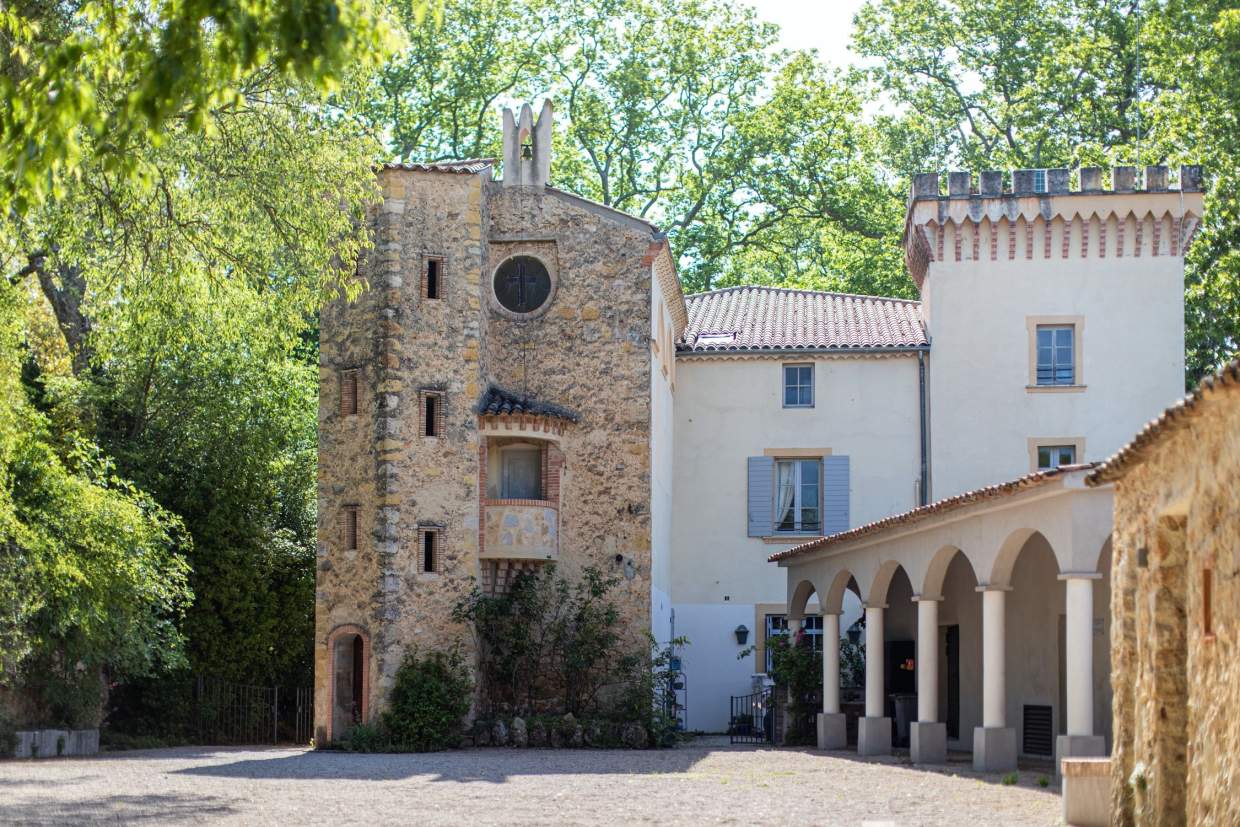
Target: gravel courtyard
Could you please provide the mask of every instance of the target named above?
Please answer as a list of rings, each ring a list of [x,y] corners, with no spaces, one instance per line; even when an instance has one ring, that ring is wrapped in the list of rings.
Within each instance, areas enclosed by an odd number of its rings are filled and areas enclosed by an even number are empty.
[[[1039,788],[1037,773],[1022,772],[1017,785],[1001,785],[997,776],[976,776],[962,762],[939,772],[914,769],[900,758],[862,761],[846,753],[823,754],[807,750],[729,747],[724,739],[700,739],[678,749],[651,752],[485,749],[424,755],[358,755],[275,748],[184,748],[117,753],[90,759],[0,762],[0,823],[98,822],[296,824],[394,823],[409,824],[588,823],[681,823],[892,825],[1057,825],[1060,802],[1055,785]]]

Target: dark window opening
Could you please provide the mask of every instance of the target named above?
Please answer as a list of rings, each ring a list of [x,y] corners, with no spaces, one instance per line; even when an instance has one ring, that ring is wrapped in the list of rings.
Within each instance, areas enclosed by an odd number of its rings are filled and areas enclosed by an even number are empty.
[[[437,531],[425,530],[422,535],[422,547],[421,551],[422,559],[422,571],[426,573],[434,573],[437,569]]]
[[[1208,637],[1214,635],[1212,624],[1212,602],[1213,580],[1211,568],[1205,568],[1202,573],[1202,634]]]
[[[542,262],[531,256],[517,255],[502,263],[495,273],[493,287],[496,298],[503,307],[512,312],[522,314],[532,312],[542,307],[549,298],[551,290],[551,281],[549,272]]]
[[[429,299],[439,299],[441,290],[442,260],[435,258],[431,258],[427,260],[426,269],[426,297]]]
[[[423,406],[424,407],[423,430],[424,436],[433,437],[439,435],[439,396],[432,394],[425,394]]]

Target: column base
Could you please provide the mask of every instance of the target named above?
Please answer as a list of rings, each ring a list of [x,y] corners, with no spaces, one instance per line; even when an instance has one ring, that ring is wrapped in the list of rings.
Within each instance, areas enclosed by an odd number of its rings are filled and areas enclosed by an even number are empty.
[[[892,754],[892,720],[888,717],[867,717],[858,718],[858,730],[857,749],[858,755],[865,756],[888,755]]]
[[[945,764],[947,755],[946,742],[946,723],[911,722],[910,727],[910,750],[911,760],[917,764]]]
[[[1010,727],[975,727],[973,739],[973,766],[975,771],[984,772],[1009,772],[1017,769],[1017,741],[1015,729]]]
[[[847,745],[846,722],[846,715],[842,713],[818,713],[817,718],[817,748],[823,750],[836,750],[845,749]]]
[[[1106,757],[1105,738],[1099,735],[1059,735],[1056,740],[1055,757],[1055,773],[1058,777],[1062,772],[1062,760],[1066,758],[1081,758]]]

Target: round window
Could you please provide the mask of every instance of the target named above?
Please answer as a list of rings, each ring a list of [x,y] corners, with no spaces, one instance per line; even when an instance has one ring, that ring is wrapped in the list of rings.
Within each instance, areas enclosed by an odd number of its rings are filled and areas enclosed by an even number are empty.
[[[550,274],[543,263],[533,256],[519,255],[505,260],[495,272],[493,286],[496,298],[502,307],[511,312],[518,314],[529,314],[541,308],[547,301],[550,295],[552,286]]]

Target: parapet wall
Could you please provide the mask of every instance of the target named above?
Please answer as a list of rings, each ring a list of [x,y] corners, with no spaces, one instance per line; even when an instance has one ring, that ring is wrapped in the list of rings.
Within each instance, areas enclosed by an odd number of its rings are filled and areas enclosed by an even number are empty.
[[[968,171],[953,171],[946,174],[947,192],[943,193],[940,173],[932,172],[915,175],[911,197],[913,201],[946,197],[951,199],[1015,197],[1045,195],[1153,192],[1202,192],[1202,173],[1200,165],[1184,165],[1179,168],[1178,188],[1170,186],[1168,166],[1145,166],[1143,180],[1138,182],[1138,168],[1134,166],[1119,166],[1111,170],[1110,190],[1104,186],[1104,170],[1100,167],[1080,167],[1076,188],[1072,188],[1072,169],[1062,168],[1013,170],[1009,173],[1000,170],[984,171],[975,175]]]
[[[940,173],[914,175],[904,234],[907,269],[920,289],[932,264],[940,262],[1146,257],[1183,257],[1198,226],[1202,212],[1202,175],[1200,166],[1181,166],[1175,188],[1171,187],[1167,166],[1146,166],[1140,179],[1136,166],[1116,167],[1107,175],[1098,167],[1081,167],[1075,177],[1068,168],[1037,170],[951,172],[946,175],[947,191],[944,195]]]

